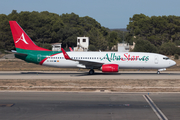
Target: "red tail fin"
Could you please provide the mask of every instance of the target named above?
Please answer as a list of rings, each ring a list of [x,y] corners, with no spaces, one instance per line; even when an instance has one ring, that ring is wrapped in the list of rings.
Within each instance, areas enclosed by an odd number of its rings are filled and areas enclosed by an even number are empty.
[[[17,48],[29,50],[33,50],[46,51],[50,51],[50,50],[39,47],[36,45],[34,43],[30,38],[24,31],[16,21],[9,21],[11,29],[11,30],[13,37],[16,49]]]

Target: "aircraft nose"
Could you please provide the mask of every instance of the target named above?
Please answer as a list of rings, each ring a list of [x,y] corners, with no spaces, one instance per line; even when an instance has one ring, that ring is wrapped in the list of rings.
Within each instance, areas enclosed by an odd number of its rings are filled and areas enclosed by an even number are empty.
[[[176,65],[176,62],[172,60],[171,62],[173,66]]]

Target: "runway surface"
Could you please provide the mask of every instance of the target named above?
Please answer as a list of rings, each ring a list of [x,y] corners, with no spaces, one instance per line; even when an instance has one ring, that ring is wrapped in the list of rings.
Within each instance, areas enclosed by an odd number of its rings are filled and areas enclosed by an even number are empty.
[[[73,79],[106,79],[179,79],[180,77],[180,72],[178,71],[164,71],[160,73],[162,74],[156,74],[156,71],[120,71],[117,73],[103,73],[98,71],[93,75],[89,75],[88,72],[68,71],[0,71],[0,79],[68,79],[72,80]]]
[[[126,120],[159,120],[158,116],[148,103],[143,96],[148,93],[90,93],[84,92],[84,93],[48,92],[0,92],[0,120],[7,120],[11,119],[16,120],[24,119],[29,120],[51,120],[49,119],[58,120],[117,120],[121,119]],[[158,109],[160,109],[163,114],[167,119],[178,120],[180,117],[180,93],[150,93],[149,97],[154,103]]]

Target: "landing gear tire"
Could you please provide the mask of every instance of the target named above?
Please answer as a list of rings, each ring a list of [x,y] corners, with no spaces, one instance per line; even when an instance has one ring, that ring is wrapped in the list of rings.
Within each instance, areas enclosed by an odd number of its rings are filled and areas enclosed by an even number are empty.
[[[157,74],[160,74],[160,71],[157,71]]]
[[[89,72],[89,76],[90,75],[94,74],[94,70],[92,68]]]

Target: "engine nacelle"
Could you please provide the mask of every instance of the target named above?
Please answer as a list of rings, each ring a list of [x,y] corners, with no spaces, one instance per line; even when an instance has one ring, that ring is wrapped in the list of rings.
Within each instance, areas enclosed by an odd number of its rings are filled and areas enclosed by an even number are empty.
[[[119,70],[119,65],[115,64],[104,64],[104,66],[103,64],[101,68],[102,72],[118,72]]]

